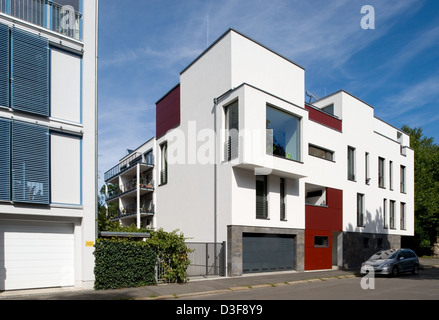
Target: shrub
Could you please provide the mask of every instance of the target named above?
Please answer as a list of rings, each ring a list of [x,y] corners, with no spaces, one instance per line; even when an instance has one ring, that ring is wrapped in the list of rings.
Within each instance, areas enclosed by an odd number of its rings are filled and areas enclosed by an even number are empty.
[[[95,267],[94,271],[95,275],[95,290],[115,289],[131,287],[138,287],[156,284],[155,273],[155,267],[157,259],[157,255],[153,249],[145,242],[135,241],[128,239],[97,239],[95,247]]]
[[[183,234],[177,234],[178,230],[169,233],[160,229],[157,231],[150,231],[151,237],[146,241],[150,248],[153,249],[164,269],[163,280],[166,282],[174,283],[187,282],[188,280],[187,269],[190,263],[188,256],[190,250],[185,243],[185,239]]]

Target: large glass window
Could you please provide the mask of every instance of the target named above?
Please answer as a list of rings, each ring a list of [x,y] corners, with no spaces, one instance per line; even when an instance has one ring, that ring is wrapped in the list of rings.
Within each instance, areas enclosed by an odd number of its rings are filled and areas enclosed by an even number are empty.
[[[300,161],[300,119],[292,115],[269,106],[267,106],[267,117],[266,121],[267,137],[267,153],[278,156],[297,161]]]

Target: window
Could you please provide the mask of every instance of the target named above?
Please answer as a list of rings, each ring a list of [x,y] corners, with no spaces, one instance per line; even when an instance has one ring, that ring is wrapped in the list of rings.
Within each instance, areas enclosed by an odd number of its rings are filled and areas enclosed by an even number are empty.
[[[267,176],[256,176],[256,218],[261,219],[267,219],[268,217],[268,212],[267,191]]]
[[[401,230],[405,230],[406,229],[405,220],[405,210],[406,206],[405,203],[401,203],[400,206],[400,226]]]
[[[0,24],[0,106],[9,107],[13,109],[47,117],[49,113],[49,55],[48,40],[40,36],[12,27],[11,33],[7,26]]]
[[[390,203],[390,227],[391,229],[395,229],[395,201],[391,200]]]
[[[309,147],[309,155],[313,156],[327,160],[332,161],[334,161],[334,152],[320,147],[315,146],[310,144]]]
[[[226,107],[225,110],[226,140],[225,145],[225,160],[229,161],[238,157],[239,135],[239,114],[238,101],[236,101]]]
[[[389,189],[392,190],[393,190],[393,163],[391,160],[389,163]]]
[[[9,107],[9,29],[6,25],[0,24],[0,107]]]
[[[11,201],[10,180],[10,138],[11,130],[10,121],[5,119],[0,119],[0,201]]]
[[[36,35],[14,28],[13,27],[12,32],[13,41],[12,42],[12,75],[13,75],[11,100],[12,108],[16,110],[24,111],[43,116],[49,116],[49,57],[48,40]]]
[[[334,115],[334,104],[332,104],[323,108],[322,109],[323,111],[332,115]]]
[[[12,167],[12,201],[22,203],[45,204],[49,204],[50,200],[49,175],[49,133],[48,128],[32,124],[16,121],[12,122]]]
[[[406,168],[405,166],[401,166],[400,169],[400,191],[401,193],[405,193],[406,191],[405,184]]]
[[[370,179],[369,162],[369,154],[367,151],[365,154],[365,182],[368,186],[370,183]]]
[[[384,177],[385,163],[385,159],[384,159],[380,157],[378,159],[378,181],[380,189],[385,187],[385,182],[384,184],[385,179]]]
[[[269,106],[267,106],[267,117],[266,121],[267,137],[267,154],[273,155],[297,161],[300,161],[300,119],[292,115]]]
[[[168,179],[168,172],[167,153],[167,142],[165,142],[160,145],[160,152],[161,157],[160,161],[160,184],[162,185],[167,183]]]
[[[387,199],[384,199],[383,202],[383,228],[386,229],[388,228],[387,217]]]
[[[348,149],[348,160],[347,158],[348,166],[348,180],[355,181],[355,148],[349,146]]]
[[[326,248],[329,247],[329,237],[327,236],[315,236],[314,239],[314,247]]]
[[[362,194],[357,194],[357,226],[360,227],[364,227],[364,195]]]
[[[285,180],[284,178],[280,178],[280,219],[281,221],[285,221],[286,219],[286,206],[285,202],[286,190]]]

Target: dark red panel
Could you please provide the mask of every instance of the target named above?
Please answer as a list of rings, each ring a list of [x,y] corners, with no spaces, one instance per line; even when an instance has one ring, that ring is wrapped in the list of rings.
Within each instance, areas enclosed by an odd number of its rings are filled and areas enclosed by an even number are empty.
[[[332,269],[332,232],[323,230],[305,230],[305,271],[314,270]],[[316,236],[324,236],[328,237],[328,247],[315,247],[314,240]]]
[[[322,111],[312,107],[308,105],[305,105],[305,107],[309,112],[309,119],[329,127],[341,132],[342,130],[342,121]]]
[[[332,235],[333,231],[342,231],[343,205],[343,191],[330,188],[326,188],[326,207],[306,205],[305,210],[305,270],[309,270],[332,269]],[[317,236],[328,236],[328,247],[316,247],[314,243],[314,238]]]
[[[160,100],[156,104],[156,138],[159,138],[164,135],[170,130],[180,125],[181,118],[180,99],[180,85],[178,85],[173,89],[166,95]]]
[[[305,209],[306,216],[305,217],[305,224],[307,230],[321,230],[342,231],[342,213],[343,191],[335,189],[327,188],[326,193],[326,199],[327,207],[315,206],[307,205]]]

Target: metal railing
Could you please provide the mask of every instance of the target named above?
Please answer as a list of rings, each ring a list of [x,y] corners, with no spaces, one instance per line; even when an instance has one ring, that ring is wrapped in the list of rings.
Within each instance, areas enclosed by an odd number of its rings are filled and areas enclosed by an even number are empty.
[[[257,201],[256,204],[256,218],[261,219],[266,219],[268,216],[268,202],[266,201]]]
[[[146,156],[148,157],[143,157],[141,153],[133,153],[132,155],[112,168],[106,172],[105,171],[104,177],[105,181],[107,181],[118,175],[123,172],[129,169],[135,165],[139,163],[151,166],[154,166],[154,156],[150,155]]]
[[[111,199],[115,198],[129,192],[133,191],[137,189],[137,183],[136,179],[134,179],[118,187],[114,188],[111,190],[109,190],[106,199],[107,201]],[[141,179],[140,182],[139,187],[142,189],[154,190],[154,180]]]
[[[82,14],[74,9],[72,6],[64,6],[55,2],[44,0],[0,0],[0,12],[4,13],[25,21],[51,30],[77,40],[81,40],[81,32]]]

